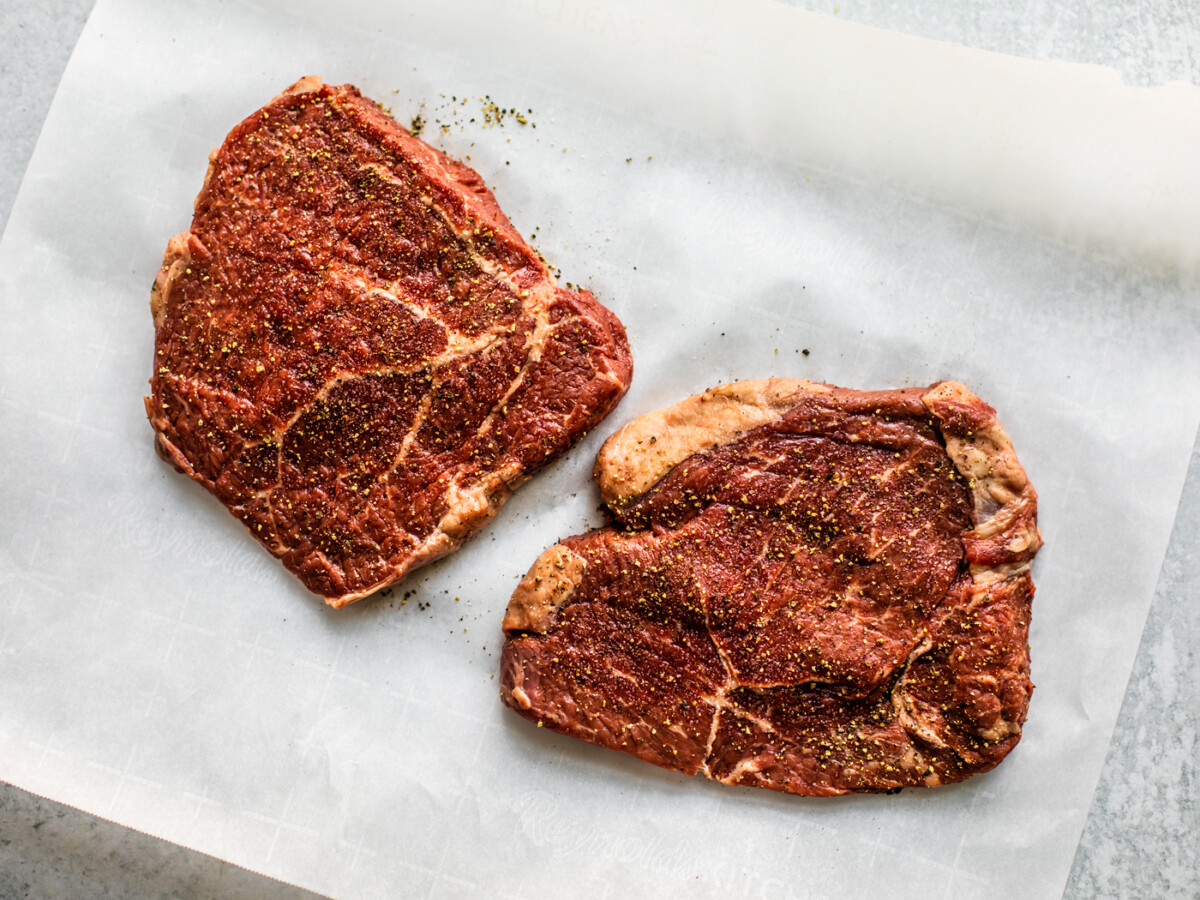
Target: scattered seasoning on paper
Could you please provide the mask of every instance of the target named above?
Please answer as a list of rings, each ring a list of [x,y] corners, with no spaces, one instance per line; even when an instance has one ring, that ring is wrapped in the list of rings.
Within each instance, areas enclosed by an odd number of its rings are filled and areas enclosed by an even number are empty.
[[[468,114],[469,97],[452,95],[448,98],[443,94],[438,94],[441,101],[426,114],[426,103],[422,100],[419,112],[413,117],[409,131],[418,136],[430,121],[436,126],[441,134],[448,135],[454,130],[465,131],[467,126],[477,124],[484,128],[505,127],[507,122],[514,122],[520,126],[536,129],[532,107],[523,111],[515,107],[504,107],[487,95],[478,97],[479,112],[477,116]]]

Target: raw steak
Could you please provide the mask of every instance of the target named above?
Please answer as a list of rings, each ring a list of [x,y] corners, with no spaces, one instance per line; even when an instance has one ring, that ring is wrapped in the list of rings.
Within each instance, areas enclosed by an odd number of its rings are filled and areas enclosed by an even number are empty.
[[[1018,742],[1030,695],[1028,629],[1033,588],[1029,565],[1042,541],[1036,525],[1036,496],[992,410],[960,384],[943,382],[926,389],[868,392],[776,379],[727,385],[635,420],[605,442],[595,468],[603,496],[619,525],[564,540],[541,556],[518,587],[505,614],[501,697],[516,712],[552,729],[685,773],[799,794],[824,795],[956,782],[995,766]]]
[[[212,156],[190,231],[171,239],[151,296],[157,346],[147,410],[161,456],[216,495],[307,586],[338,608],[455,549],[489,520],[518,484],[582,436],[614,408],[631,380],[631,359],[623,326],[589,292],[559,290],[542,259],[518,235],[477,173],[415,138],[351,86],[332,87],[308,77],[239,124]]]

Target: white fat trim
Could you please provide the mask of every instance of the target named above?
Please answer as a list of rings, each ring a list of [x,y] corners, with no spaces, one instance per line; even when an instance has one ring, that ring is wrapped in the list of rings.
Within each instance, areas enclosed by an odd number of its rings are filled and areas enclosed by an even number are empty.
[[[530,631],[544,635],[550,630],[556,613],[570,598],[582,579],[587,563],[584,558],[561,544],[555,544],[542,553],[529,569],[510,597],[502,623],[503,631]],[[612,672],[619,677],[634,680],[629,674],[614,668]]]
[[[981,429],[964,439],[943,432],[948,457],[973,492],[975,511],[975,536],[985,540],[1003,533],[1011,528],[1021,512],[1036,501],[1036,497],[1011,443],[995,415]],[[921,399],[933,415],[939,417],[934,404],[942,401],[969,407],[983,406],[982,401],[962,384],[955,382],[940,382]],[[972,579],[977,584],[988,584],[1024,574],[1029,564],[1024,562],[1021,569],[1010,566],[972,566]],[[1008,548],[1020,552],[1040,545],[1041,537],[1035,523],[1029,523],[1027,527],[1014,533],[1007,543]]]
[[[729,444],[755,428],[777,421],[807,393],[829,393],[829,386],[802,380],[774,379],[737,382],[716,387],[666,408],[648,413],[630,422],[607,440],[598,454],[595,472],[605,502],[615,509],[625,506],[648,491],[673,468],[696,452]]]

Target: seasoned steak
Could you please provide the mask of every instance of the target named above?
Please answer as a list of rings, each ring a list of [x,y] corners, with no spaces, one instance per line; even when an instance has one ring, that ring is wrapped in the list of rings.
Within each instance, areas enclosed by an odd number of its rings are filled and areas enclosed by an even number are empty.
[[[308,77],[238,125],[212,157],[189,231],[170,240],[150,301],[156,330],[154,373],[146,406],[160,455],[216,495],[262,544],[332,606],[340,607],[453,550],[488,521],[518,484],[580,438],[614,408],[629,384],[632,363],[623,326],[589,292],[560,290],[540,257],[518,235],[477,173],[417,139],[351,86],[333,87]]]
[[[544,726],[676,770],[727,782],[815,796],[947,784],[993,768],[1018,742],[1030,697],[1028,631],[1033,586],[1028,569],[1041,541],[1036,524],[1036,496],[993,410],[961,385],[945,381],[925,389],[866,392],[774,378],[725,385],[634,421],[606,441],[596,464],[596,479],[618,525],[563,540],[540,557],[515,591],[504,619],[501,695],[507,706]]]

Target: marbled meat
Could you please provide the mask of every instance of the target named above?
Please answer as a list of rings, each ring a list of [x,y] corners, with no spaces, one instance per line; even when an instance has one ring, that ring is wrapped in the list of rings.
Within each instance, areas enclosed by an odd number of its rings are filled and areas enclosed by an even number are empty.
[[[152,395],[145,401],[160,455],[213,493],[308,587],[337,608],[404,577],[410,570],[452,551],[487,522],[518,484],[576,441],[614,408],[632,377],[631,359],[623,325],[588,292],[559,289],[542,259],[518,235],[477,172],[417,139],[351,86],[334,87],[306,77],[238,125],[212,155],[190,230],[171,239],[150,300],[156,332]]]
[[[728,384],[632,422],[605,442],[595,472],[616,525],[566,539],[541,556],[515,591],[505,616],[500,695],[508,707],[548,728],[691,775],[799,794],[823,795],[949,784],[995,767],[1018,742],[1030,698],[1028,630],[1033,589],[1029,566],[1042,541],[1036,523],[1036,495],[992,409],[959,383],[943,382],[928,388],[871,392],[846,390],[809,382],[776,379]]]

